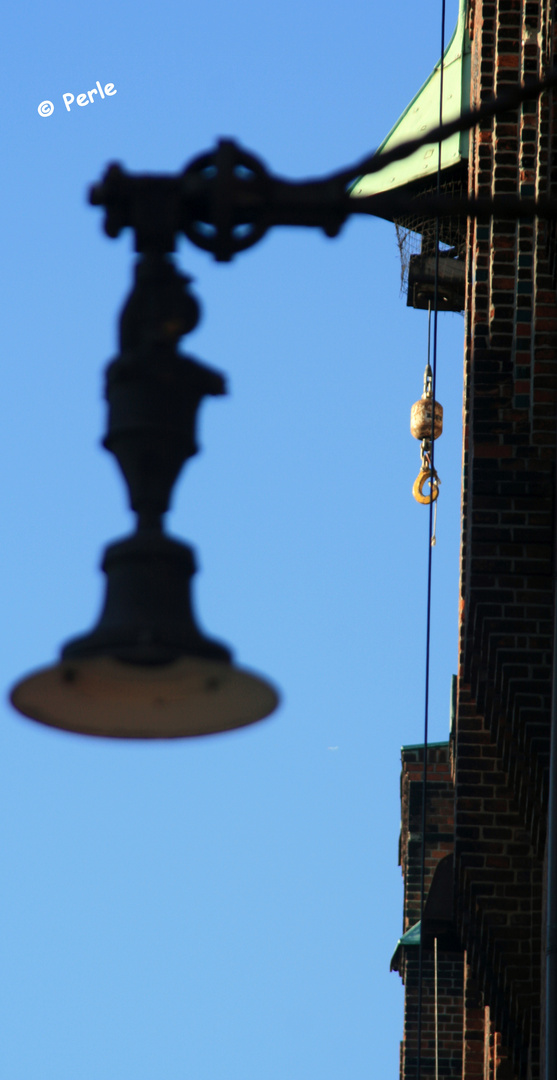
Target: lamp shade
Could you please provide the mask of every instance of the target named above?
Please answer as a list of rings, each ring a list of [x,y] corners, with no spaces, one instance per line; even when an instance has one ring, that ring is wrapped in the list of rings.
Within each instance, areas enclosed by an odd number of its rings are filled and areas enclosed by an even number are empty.
[[[278,694],[260,677],[226,662],[186,656],[166,665],[135,665],[104,656],[73,661],[68,660],[32,673],[16,685],[11,694],[11,700],[16,709],[28,717],[50,726],[82,734],[120,738],[152,739],[197,736],[227,731],[254,723],[270,714],[278,704]]]
[[[169,738],[205,735],[242,727],[267,717],[278,704],[278,694],[264,679],[234,665],[228,647],[203,635],[196,624],[191,607],[190,586],[196,563],[191,547],[160,533],[137,533],[108,547],[101,567],[107,578],[105,602],[99,621],[90,633],[71,641],[63,648],[60,663],[32,673],[15,686],[10,698],[17,711],[44,724],[83,734],[123,738]]]

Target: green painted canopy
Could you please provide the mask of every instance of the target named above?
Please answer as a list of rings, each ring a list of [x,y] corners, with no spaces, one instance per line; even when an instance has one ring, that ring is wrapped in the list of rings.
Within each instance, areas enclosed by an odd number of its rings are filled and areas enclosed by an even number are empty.
[[[399,971],[400,951],[402,946],[415,946],[420,944],[421,928],[421,921],[419,921],[408,929],[398,941],[391,959],[390,970]]]
[[[467,0],[461,0],[457,25],[444,54],[443,63],[443,121],[447,122],[456,118],[470,106],[470,42],[466,26],[467,16]],[[377,150],[379,155],[438,126],[440,117],[441,62],[438,62],[432,73],[413,99]],[[356,181],[350,193],[354,196],[365,196],[402,187],[436,174],[438,165],[439,149],[437,142],[422,147],[413,154],[374,173],[363,176]],[[467,132],[454,134],[442,143],[441,169],[446,170],[467,160],[469,138]]]

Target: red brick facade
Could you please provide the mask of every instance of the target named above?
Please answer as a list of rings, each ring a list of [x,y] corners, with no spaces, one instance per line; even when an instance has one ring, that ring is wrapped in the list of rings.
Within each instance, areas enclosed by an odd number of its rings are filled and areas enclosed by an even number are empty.
[[[445,778],[445,806],[454,798],[454,930],[460,951],[461,984],[456,992],[457,953],[452,953],[446,975],[454,1004],[460,999],[460,1050],[447,1059],[439,1075],[476,1080],[541,1080],[545,1076],[540,1034],[543,1005],[543,889],[547,817],[549,733],[552,682],[554,538],[556,474],[557,348],[556,235],[554,225],[530,220],[515,222],[494,217],[490,224],[469,222],[467,243],[460,642],[456,722],[451,738],[452,780]],[[516,112],[482,125],[470,138],[469,189],[474,195],[557,194],[557,95],[546,94]],[[476,105],[530,77],[545,75],[555,62],[555,27],[550,0],[471,0],[468,13],[472,47],[472,104]],[[403,752],[401,863],[405,877],[405,924],[417,919],[411,794],[417,759]],[[406,982],[407,1003],[401,1077],[410,1080],[415,999],[412,946],[402,947],[399,969]],[[424,1018],[421,1076],[434,1077],[431,1055],[431,941],[424,941]],[[426,826],[427,886],[441,847],[432,847],[436,805],[431,795],[432,822]],[[437,760],[431,759],[430,777],[436,776]]]
[[[493,220],[490,225],[468,225],[464,414],[464,467],[461,584],[461,643],[455,751],[455,857],[458,931],[489,1018],[490,1030],[501,1036],[515,1076],[540,1077],[540,1031],[543,867],[546,826],[552,655],[557,365],[557,300],[551,266],[551,239],[545,222]],[[553,13],[548,0],[476,1],[469,14],[472,43],[472,105],[532,77],[544,75],[552,64]],[[556,135],[555,108],[548,93],[514,113],[484,125],[471,136],[470,191],[476,194],[547,194],[554,186],[549,152]]]
[[[423,934],[421,1063],[423,1078],[435,1076],[436,1045],[440,1078],[459,1075],[462,1058],[463,955],[448,921],[452,921],[452,911],[441,910],[443,902],[448,900],[452,910],[452,899],[435,873],[441,862],[451,858],[454,845],[454,793],[449,756],[449,743],[432,745],[428,751],[428,768],[424,878],[426,892],[430,897],[435,892],[442,905],[432,912],[426,912],[421,929]],[[405,885],[403,928],[406,933],[420,921],[422,842],[423,747],[405,747],[402,752],[400,861]],[[419,945],[414,943],[398,946],[391,966],[400,973],[405,985],[404,1037],[401,1046],[401,1080],[412,1080],[416,1076],[418,1032]],[[452,890],[452,865],[446,881]],[[437,969],[437,995],[435,991],[435,969]]]

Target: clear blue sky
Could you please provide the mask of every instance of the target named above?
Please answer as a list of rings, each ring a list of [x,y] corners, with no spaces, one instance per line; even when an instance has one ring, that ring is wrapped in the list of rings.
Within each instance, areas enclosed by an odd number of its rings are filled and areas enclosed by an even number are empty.
[[[101,600],[100,552],[132,528],[115,462],[98,445],[105,429],[101,372],[115,352],[115,319],[129,286],[133,257],[129,233],[111,242],[101,232],[101,213],[86,204],[86,189],[113,159],[134,170],[175,171],[223,135],[235,137],[281,174],[304,178],[348,164],[379,143],[431,70],[440,51],[439,5],[285,1],[281,4],[96,3],[12,4],[4,15],[2,252],[3,276],[1,449],[2,493],[0,792],[1,879],[0,1074],[8,1080],[352,1080],[397,1077],[403,989],[388,963],[401,929],[402,890],[398,858],[400,745],[422,740],[428,511],[411,499],[420,446],[409,435],[409,409],[422,390],[428,315],[407,308],[399,294],[400,270],[393,225],[374,220],[352,220],[337,241],[293,229],[275,233],[231,265],[218,265],[183,241],[179,266],[194,276],[205,317],[186,348],[229,376],[230,397],[205,402],[200,424],[201,448],[177,487],[168,529],[197,548],[196,607],[205,631],[233,645],[238,661],[267,675],[283,690],[283,705],[273,718],[246,731],[201,741],[130,745],[70,736],[21,719],[6,702],[8,689],[23,673],[54,660],[62,643],[94,624]],[[431,739],[448,737],[450,676],[456,670],[457,640],[463,319],[452,314],[440,316],[438,396],[445,408],[445,432],[436,449],[442,484],[434,565]],[[97,81],[114,83],[116,95],[66,112],[61,94],[87,92]],[[41,118],[36,108],[46,98],[55,104],[53,116]],[[457,20],[455,0],[448,5],[447,34]]]

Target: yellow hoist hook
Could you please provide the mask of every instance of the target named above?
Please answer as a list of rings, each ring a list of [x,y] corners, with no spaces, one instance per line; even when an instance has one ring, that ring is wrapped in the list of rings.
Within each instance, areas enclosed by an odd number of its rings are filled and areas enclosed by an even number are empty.
[[[439,486],[440,482],[436,470],[429,468],[421,470],[413,485],[412,493],[417,502],[428,505],[432,502],[435,502],[439,494]],[[423,491],[424,485],[430,480],[430,489],[429,494],[424,495]]]
[[[421,441],[421,454],[422,464],[420,472],[414,483],[412,490],[413,495],[418,503],[428,505],[438,498],[440,481],[437,472],[432,466],[431,460],[432,440],[437,439],[442,432],[443,426],[443,408],[439,403],[433,400],[432,379],[431,367],[427,363],[424,375],[424,389],[421,399],[413,404],[411,411],[410,428],[412,436]],[[430,485],[429,493],[424,494],[423,489],[428,481]]]

